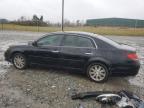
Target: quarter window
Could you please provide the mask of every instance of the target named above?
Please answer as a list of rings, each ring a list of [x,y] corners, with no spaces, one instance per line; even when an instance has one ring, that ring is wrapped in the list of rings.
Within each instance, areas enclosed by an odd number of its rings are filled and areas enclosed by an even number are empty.
[[[66,36],[66,37],[63,43],[63,46],[67,46],[78,47],[94,47],[93,43],[92,43],[91,39],[79,36]]]

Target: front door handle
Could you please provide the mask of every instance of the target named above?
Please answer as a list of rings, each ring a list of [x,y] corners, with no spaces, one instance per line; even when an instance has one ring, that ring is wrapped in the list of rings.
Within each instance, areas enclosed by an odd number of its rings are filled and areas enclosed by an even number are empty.
[[[55,53],[59,53],[59,51],[57,50],[55,50],[51,52]]]

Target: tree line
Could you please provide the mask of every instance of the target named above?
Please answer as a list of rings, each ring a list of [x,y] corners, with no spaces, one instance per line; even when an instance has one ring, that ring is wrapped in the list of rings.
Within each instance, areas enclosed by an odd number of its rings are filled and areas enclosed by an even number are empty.
[[[21,16],[18,20],[10,21],[2,19],[2,21],[0,20],[1,25],[2,23],[5,24],[6,23],[19,25],[28,26],[44,26],[42,27],[49,26],[59,26],[57,27],[61,26],[61,22],[54,23],[49,21],[44,21],[44,17],[42,16],[38,17],[37,15],[33,15],[31,19],[28,18],[24,16]],[[67,19],[64,19],[64,26],[72,27],[73,26],[82,26],[86,23],[83,22],[85,21],[77,20],[74,22],[71,21]]]

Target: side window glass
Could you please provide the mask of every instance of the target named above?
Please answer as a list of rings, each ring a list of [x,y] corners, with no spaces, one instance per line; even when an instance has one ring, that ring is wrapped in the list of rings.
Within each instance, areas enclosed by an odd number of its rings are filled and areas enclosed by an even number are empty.
[[[49,45],[52,46],[59,46],[62,38],[64,36],[60,35],[49,35],[51,36],[47,36],[43,38],[42,38],[39,40],[37,42],[38,45],[43,46]]]
[[[78,47],[94,47],[92,42],[91,39],[79,36],[66,36],[66,37],[63,44],[65,46]]]
[[[79,47],[93,47],[93,43],[92,43],[91,39],[82,37],[77,37],[77,40],[76,45]]]
[[[76,38],[76,36],[66,36],[66,37],[63,43],[63,46],[75,46]]]

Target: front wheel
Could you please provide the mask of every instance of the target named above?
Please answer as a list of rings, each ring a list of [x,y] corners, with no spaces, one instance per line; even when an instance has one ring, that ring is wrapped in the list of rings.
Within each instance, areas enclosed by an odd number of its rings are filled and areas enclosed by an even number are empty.
[[[20,53],[16,53],[16,55],[15,53],[12,59],[13,65],[18,69],[24,69],[28,66],[27,65],[26,59],[24,55]]]
[[[107,81],[108,77],[109,73],[108,75],[108,70],[106,66],[100,63],[93,63],[89,65],[87,69],[87,74],[90,79],[98,83],[101,83]]]

